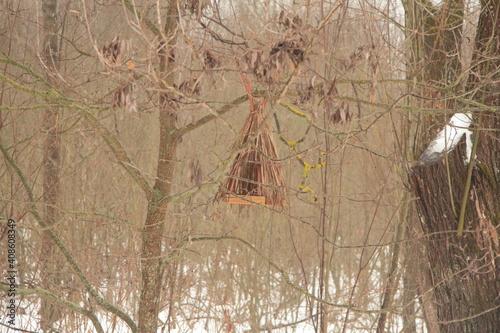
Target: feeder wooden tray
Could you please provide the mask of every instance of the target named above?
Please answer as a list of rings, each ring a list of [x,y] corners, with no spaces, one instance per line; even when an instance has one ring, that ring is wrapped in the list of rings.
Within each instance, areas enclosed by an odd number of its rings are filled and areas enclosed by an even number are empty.
[[[238,197],[230,195],[229,195],[225,197],[226,202],[230,204],[241,204],[248,205],[257,204],[266,205],[266,198],[265,196],[261,196],[249,195]]]

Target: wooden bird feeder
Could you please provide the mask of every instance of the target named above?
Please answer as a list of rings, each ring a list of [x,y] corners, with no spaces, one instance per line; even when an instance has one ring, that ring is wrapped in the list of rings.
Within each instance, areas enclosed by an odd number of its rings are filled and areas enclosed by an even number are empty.
[[[249,98],[251,111],[239,133],[239,138],[233,145],[232,149],[241,150],[237,155],[233,163],[229,174],[222,184],[214,200],[223,200],[229,204],[252,205],[256,204],[265,205],[271,205],[277,208],[283,208],[286,202],[285,195],[285,182],[275,143],[269,124],[265,122],[264,107],[268,99],[264,99],[261,103],[257,103],[251,92],[251,86],[248,80],[242,77]]]

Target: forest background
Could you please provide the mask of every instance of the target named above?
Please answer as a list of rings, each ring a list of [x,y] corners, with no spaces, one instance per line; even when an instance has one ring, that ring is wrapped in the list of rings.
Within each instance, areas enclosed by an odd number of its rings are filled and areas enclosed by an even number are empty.
[[[309,332],[497,332],[500,319],[499,228],[500,220],[500,36],[499,1],[349,1],[67,0],[19,1],[1,2],[0,52],[1,244],[0,268],[7,272],[8,218],[16,221],[16,328],[32,331],[59,332],[242,332],[246,331]],[[284,186],[258,179],[266,190],[287,199],[283,205],[236,205],[225,203],[223,183],[240,153],[250,147],[282,169]],[[417,167],[418,156],[456,111],[473,113],[473,161],[464,165],[464,139],[442,162]],[[263,102],[263,121],[243,145],[240,130]],[[268,128],[279,157],[267,156],[253,138]],[[2,277],[2,314],[9,301],[9,284]],[[10,330],[7,316],[2,316],[1,331]]]

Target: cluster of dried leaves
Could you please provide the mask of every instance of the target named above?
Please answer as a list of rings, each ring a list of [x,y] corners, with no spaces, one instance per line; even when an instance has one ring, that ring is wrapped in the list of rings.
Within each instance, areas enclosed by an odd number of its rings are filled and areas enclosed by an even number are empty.
[[[344,124],[350,122],[352,119],[352,114],[349,109],[349,103],[346,101],[337,102],[334,97],[338,95],[338,92],[336,86],[336,79],[329,85],[322,83],[315,85],[316,78],[314,75],[307,84],[296,84],[295,87],[298,97],[297,104],[302,105],[315,104],[314,96],[318,94],[320,98],[319,105],[323,106],[325,115],[324,116],[327,121],[333,124],[341,123]],[[317,118],[318,116],[314,110],[313,113],[313,117]]]
[[[305,55],[306,38],[301,31],[304,27],[299,16],[282,11],[279,18],[278,22],[283,31],[283,39],[275,44],[268,50],[255,49],[250,51],[245,55],[244,60],[247,66],[248,70],[252,72],[259,81],[271,85],[277,83],[282,75],[288,68],[292,72],[298,64],[304,61]]]
[[[128,112],[137,112],[137,106],[136,102],[137,98],[136,93],[137,89],[137,85],[132,76],[129,80],[122,85],[117,88],[114,93],[111,102],[111,108],[118,108],[122,107]]]
[[[134,76],[131,72],[126,79],[114,91],[110,104],[112,109],[117,108],[123,108],[129,112],[137,112],[137,106],[136,102],[137,98],[137,85]],[[105,64],[107,66],[113,71],[122,66],[124,54],[128,53],[131,48],[130,42],[122,39],[118,36],[115,36],[108,44],[102,47],[101,54]],[[130,59],[125,62],[125,67],[127,70],[131,70],[135,67]]]

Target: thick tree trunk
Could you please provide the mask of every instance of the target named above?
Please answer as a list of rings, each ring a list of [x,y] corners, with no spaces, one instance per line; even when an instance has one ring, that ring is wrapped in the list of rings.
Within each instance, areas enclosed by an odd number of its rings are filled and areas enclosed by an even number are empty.
[[[428,1],[420,2],[409,0],[403,2],[405,7],[407,51],[407,78],[409,82],[416,82],[420,85],[411,84],[408,90],[428,99],[415,98],[409,101],[418,107],[425,107],[438,109],[451,108],[453,101],[444,102],[439,99],[445,93],[450,93],[451,87],[446,87],[449,80],[453,82],[460,70],[460,65],[458,58],[461,35],[461,22],[463,18],[463,4],[462,0],[448,1],[440,7],[435,7]],[[410,265],[418,265],[418,282],[417,293],[420,300],[428,331],[434,333],[439,333],[438,319],[435,300],[430,279],[430,264],[417,256],[413,258],[406,258]],[[430,139],[434,132],[429,130],[436,119],[441,120],[445,119],[444,113],[437,112],[433,114],[418,115],[420,125],[416,133],[416,143],[421,145]],[[422,250],[417,250],[417,246],[425,245],[424,241],[416,244],[410,244],[413,250],[425,255],[427,250],[426,245]],[[406,132],[410,141],[406,146],[411,147],[415,142],[410,133],[410,128]],[[419,226],[414,226],[409,229],[414,232],[423,228],[424,233],[429,230]],[[410,255],[411,251],[407,248],[406,256]],[[414,119],[415,115],[409,115],[408,119]],[[438,90],[438,86],[444,88]]]
[[[141,264],[142,282],[139,309],[139,323],[138,327],[140,333],[157,333],[162,286],[164,282],[162,264],[163,259],[162,242],[164,235],[166,210],[169,202],[166,198],[170,195],[178,138],[171,135],[176,128],[175,122],[176,112],[174,104],[169,97],[167,92],[161,92],[159,99],[161,109],[159,115],[160,137],[157,170],[157,177],[154,186],[155,196],[149,201],[145,225],[142,234]],[[167,39],[160,42],[158,50],[158,54],[160,61],[160,71],[164,76],[165,83],[173,87],[174,79],[173,75],[174,59],[172,45],[176,44],[178,17],[176,0],[170,0],[168,7],[164,35]]]
[[[57,207],[59,200],[59,172],[61,156],[60,155],[61,146],[58,122],[59,113],[57,109],[47,109],[45,112],[44,127],[46,134],[44,146],[43,173],[43,201],[45,205],[45,214],[44,218],[48,226],[53,226],[59,220],[59,212]],[[58,40],[57,36],[58,32],[58,24],[57,20],[58,6],[57,0],[42,0],[43,24],[43,43],[42,57],[46,71],[48,81],[54,83],[53,77],[58,70],[60,61]],[[41,259],[41,268],[40,275],[45,288],[50,290],[57,289],[61,279],[59,271],[61,266],[58,262],[56,248],[49,235],[43,232],[42,236]],[[56,304],[45,298],[42,298],[40,307],[41,325],[42,330],[47,331],[60,316],[60,309]]]
[[[474,168],[464,167],[463,158],[465,153],[463,143],[448,156],[447,162],[416,168],[409,179],[418,198],[417,206],[428,242],[426,249],[430,270],[440,332],[497,332],[500,321],[500,277],[498,268],[500,264],[500,251],[498,234],[500,203],[500,164],[500,114],[487,108],[490,106],[499,106],[500,92],[500,37],[499,0],[482,1],[482,10],[476,40],[476,48],[473,61],[476,65],[472,67],[467,89],[471,99],[487,106],[485,107],[474,105],[475,135],[479,135],[479,143],[477,153],[478,162]],[[463,238],[457,233],[458,223],[464,191],[468,200],[465,213],[465,232]],[[468,175],[471,186],[468,192]]]

